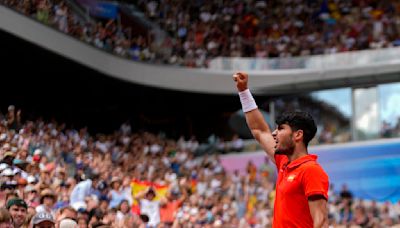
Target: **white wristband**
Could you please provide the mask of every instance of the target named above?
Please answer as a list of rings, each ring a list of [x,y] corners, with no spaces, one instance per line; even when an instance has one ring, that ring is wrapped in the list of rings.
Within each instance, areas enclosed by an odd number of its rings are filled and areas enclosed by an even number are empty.
[[[246,89],[246,90],[239,92],[240,101],[241,103],[243,112],[248,112],[258,108],[256,103],[249,89]]]

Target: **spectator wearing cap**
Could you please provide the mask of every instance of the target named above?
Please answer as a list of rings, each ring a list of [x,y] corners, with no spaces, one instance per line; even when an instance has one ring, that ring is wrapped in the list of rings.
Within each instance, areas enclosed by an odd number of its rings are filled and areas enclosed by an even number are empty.
[[[9,167],[9,165],[5,163],[0,163],[0,172],[4,171],[5,169]]]
[[[9,189],[9,186],[4,182],[0,184],[0,192],[3,197],[0,197],[0,207],[5,207],[6,205],[7,200],[6,199],[4,196],[13,191],[13,189]]]
[[[37,214],[32,217],[30,227],[33,228],[55,228],[55,222],[53,217],[50,213],[42,212],[38,212]]]
[[[25,189],[28,183],[26,179],[21,177],[19,179],[18,177],[17,184],[17,191],[20,197],[22,198],[22,196],[24,196]]]
[[[4,171],[0,173],[2,174],[0,174],[2,178],[1,178],[3,182],[9,182],[13,180],[14,178],[14,171],[10,168],[6,168],[8,169],[2,170]]]
[[[36,178],[37,177],[35,177],[32,175],[31,175],[27,177],[27,180],[28,184],[33,184],[33,185],[37,183],[38,182]]]
[[[56,197],[54,193],[51,189],[47,188],[43,190],[40,195],[40,205],[36,207],[36,211],[37,213],[41,212],[45,212],[51,214],[53,214],[53,207],[55,203]]]
[[[18,228],[22,226],[24,223],[27,216],[27,205],[23,199],[18,198],[15,198],[11,199],[7,202],[6,207],[10,213],[14,223],[14,227]]]
[[[39,201],[38,192],[34,186],[32,185],[27,185],[24,190],[25,191],[24,198],[29,207],[30,206],[37,208],[36,207],[40,204]]]
[[[21,170],[26,170],[26,168],[28,164],[26,161],[18,158],[15,158],[13,161],[14,166],[20,169]]]
[[[6,163],[7,165],[11,166],[13,165],[13,161],[15,157],[15,154],[11,151],[6,151],[3,155],[2,163]]]
[[[99,201],[105,200],[106,202],[107,200],[107,207],[108,209],[109,196],[108,198],[109,192],[109,188],[106,182],[104,181],[100,181],[98,185],[97,186],[98,194],[97,194]]]
[[[40,149],[36,149],[34,152],[32,159],[32,162],[36,164],[40,162],[41,158],[42,152]]]
[[[3,183],[1,183],[1,189],[0,187],[1,192],[5,195],[7,195],[11,193],[16,194],[14,191],[16,186],[15,181],[3,181]],[[3,205],[7,202],[7,198],[6,200]]]
[[[110,200],[109,208],[117,208],[119,205],[123,200],[127,200],[125,197],[125,195],[121,188],[121,186],[122,180],[118,177],[113,177],[110,184],[112,189],[109,193],[108,197]]]

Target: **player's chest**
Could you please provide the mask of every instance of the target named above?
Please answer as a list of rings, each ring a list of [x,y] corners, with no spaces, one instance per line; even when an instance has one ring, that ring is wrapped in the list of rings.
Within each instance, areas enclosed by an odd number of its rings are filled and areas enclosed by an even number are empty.
[[[302,181],[302,173],[300,169],[295,169],[293,170],[281,168],[279,171],[278,175],[277,190],[278,194],[287,195],[296,194],[300,194],[303,192]]]

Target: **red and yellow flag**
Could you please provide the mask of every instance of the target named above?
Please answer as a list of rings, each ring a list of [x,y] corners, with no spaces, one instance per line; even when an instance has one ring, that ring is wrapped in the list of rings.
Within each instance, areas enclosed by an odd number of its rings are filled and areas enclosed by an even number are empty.
[[[252,210],[255,210],[255,207],[257,203],[257,199],[256,195],[251,195],[248,200],[247,205],[247,213],[250,214],[254,211]]]
[[[156,196],[154,200],[158,200],[162,199],[166,195],[168,188],[168,186],[164,185],[160,185],[152,182],[146,181],[133,180],[131,183],[132,194],[133,198],[135,198],[135,194],[136,195],[141,192],[144,191],[150,187],[152,187],[155,191],[156,192]],[[138,202],[134,199],[133,204],[132,207],[132,211],[137,214],[140,214],[140,207],[139,202]]]

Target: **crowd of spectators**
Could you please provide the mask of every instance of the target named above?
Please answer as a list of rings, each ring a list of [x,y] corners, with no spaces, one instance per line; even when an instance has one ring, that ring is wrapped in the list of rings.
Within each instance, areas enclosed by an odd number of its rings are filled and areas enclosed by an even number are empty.
[[[0,227],[114,227],[118,228],[133,227],[233,227],[238,228],[271,226],[274,195],[275,168],[267,159],[262,166],[258,167],[249,162],[245,174],[225,172],[217,154],[195,157],[192,150],[199,146],[194,138],[174,140],[147,132],[137,132],[125,123],[113,134],[91,136],[86,129],[68,129],[65,124],[40,120],[32,121],[22,121],[21,114],[14,106],[10,106],[7,113],[0,118],[0,177],[1,183],[0,206]],[[369,202],[353,199],[349,190],[343,189],[338,193],[331,187],[329,202],[329,210],[330,224],[334,226],[357,225],[361,227],[390,227],[400,222],[400,202],[396,204]],[[153,185],[133,194],[132,181],[149,182]],[[164,186],[168,189],[161,197],[157,197],[157,186]]]
[[[188,1],[156,0],[148,1],[140,0],[137,4],[147,13],[148,17],[156,22],[174,38],[174,50],[169,63],[176,63],[190,67],[204,67],[213,58],[221,56],[232,57],[249,57],[266,58],[300,56],[305,56],[319,54],[328,54],[349,51],[390,47],[400,44],[400,5],[398,1],[388,0],[383,1],[373,0],[330,0],[312,1],[296,0],[274,1],[255,0],[247,1],[202,1]]]
[[[104,50],[122,57],[129,58],[136,61],[153,61],[155,58],[155,53],[151,50],[152,42],[152,37],[142,35],[132,36],[132,28],[118,26],[116,19],[106,19],[88,20],[83,16],[78,15],[67,2],[63,0],[1,0],[2,3],[30,17],[32,17],[45,24],[53,27],[64,33],[68,34],[82,41]]]
[[[211,59],[222,56],[229,57],[250,57],[265,58],[301,56],[390,47],[400,45],[400,2],[393,0],[351,0],[328,0],[314,1],[296,0],[274,1],[255,0],[245,1],[222,1],[144,0],[135,1],[136,5],[146,14],[149,19],[156,23],[170,35],[164,44],[173,50],[169,55],[157,55],[159,47],[155,45],[151,36],[139,36],[131,37],[129,32],[132,28],[118,26],[113,19],[107,22],[99,21],[96,25],[80,19],[62,0],[4,0],[5,4],[25,14],[36,18],[43,23],[52,25],[60,30],[97,47],[124,57],[142,61],[160,62],[189,67],[206,67]]]

